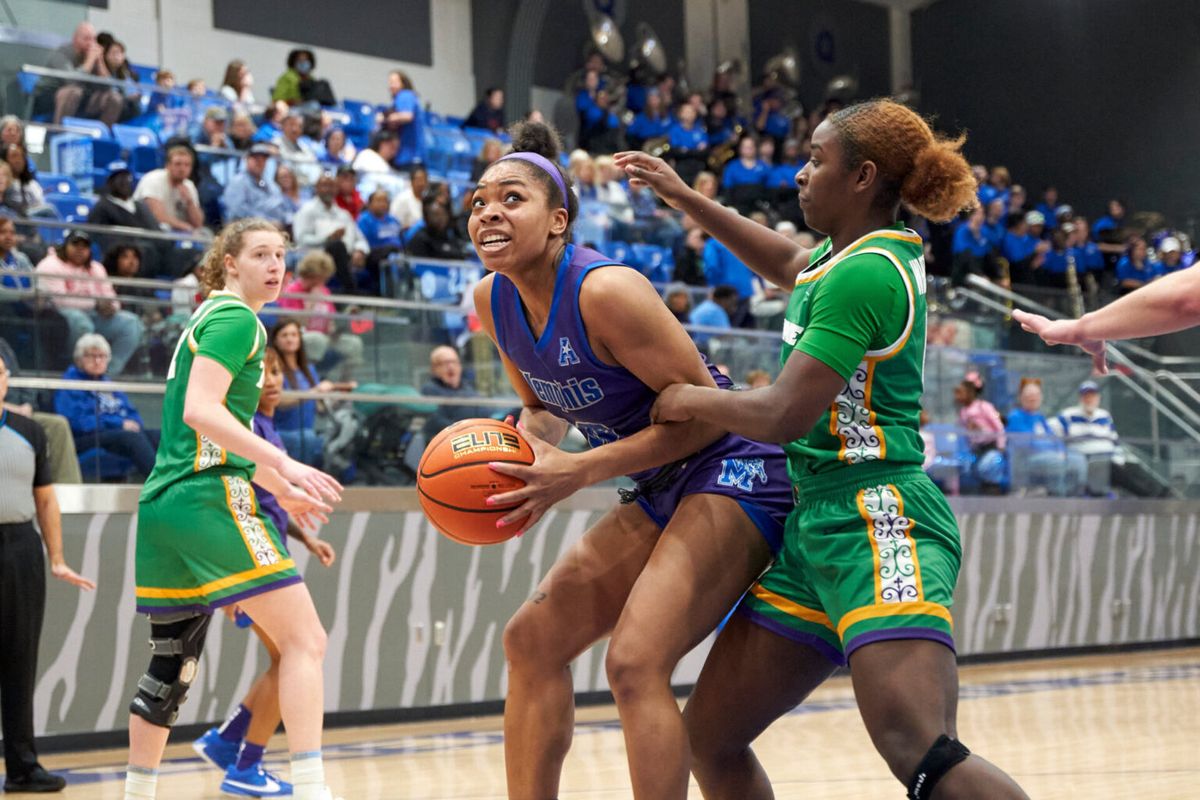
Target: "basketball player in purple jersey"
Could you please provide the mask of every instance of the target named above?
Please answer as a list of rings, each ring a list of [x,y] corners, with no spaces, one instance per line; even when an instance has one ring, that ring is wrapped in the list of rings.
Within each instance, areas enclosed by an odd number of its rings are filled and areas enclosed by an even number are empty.
[[[611,632],[606,668],[624,731],[635,798],[685,799],[691,758],[687,735],[669,680],[678,660],[711,632],[772,557],[792,502],[781,448],[723,434],[710,424],[650,425],[649,412],[659,390],[674,382],[729,388],[729,381],[705,365],[694,344],[642,274],[568,241],[578,202],[557,162],[558,138],[545,124],[523,124],[514,129],[514,153],[490,165],[472,197],[471,238],[485,266],[494,271],[475,288],[476,311],[497,344],[514,389],[524,402],[520,425],[537,458],[533,466],[493,465],[493,469],[526,480],[525,488],[493,497],[495,505],[521,503],[498,523],[529,530],[555,502],[592,483],[628,474],[637,484],[558,561],[505,628],[504,645],[509,668],[505,718],[505,749],[509,798],[540,800],[557,796],[561,770],[573,731],[572,659]],[[586,436],[593,449],[571,456],[554,447],[572,423]]]

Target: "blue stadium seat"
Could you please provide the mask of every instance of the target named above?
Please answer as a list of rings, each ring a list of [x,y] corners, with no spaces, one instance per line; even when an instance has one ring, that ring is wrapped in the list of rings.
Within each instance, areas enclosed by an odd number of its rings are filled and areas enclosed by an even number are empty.
[[[632,254],[633,264],[642,274],[652,281],[665,283],[670,281],[673,272],[674,264],[673,254],[666,248],[658,245],[641,243],[634,243],[632,247]]]
[[[42,186],[45,193],[65,195],[70,194],[78,194],[79,190],[76,181],[69,176],[65,175],[46,172],[42,172],[38,174],[38,182]]]
[[[98,120],[73,117],[64,117],[61,124],[65,127],[85,131],[97,139],[113,140],[113,135],[108,126]]]
[[[157,74],[159,67],[154,65],[140,64],[129,62],[128,66],[137,74],[139,82],[153,84]]]
[[[350,117],[349,126],[364,129],[369,134],[374,128],[375,124],[376,106],[369,102],[361,100],[353,100],[348,98],[343,100],[343,108]]]
[[[146,173],[159,168],[163,166],[163,153],[157,145],[150,146],[140,145],[131,149],[129,155],[129,166],[135,176],[139,178]]]
[[[150,128],[135,126],[115,124],[112,129],[114,135],[122,150],[129,151],[131,158],[135,148],[146,147],[152,147],[156,150],[160,145],[158,135]]]
[[[615,261],[627,264],[633,266],[632,261],[633,257],[630,245],[623,241],[615,240],[609,242],[603,253]]]
[[[78,459],[84,480],[88,482],[113,481],[125,481],[133,471],[134,465],[131,460],[97,447],[90,449],[78,454]]]
[[[56,209],[62,220],[69,222],[81,222],[86,220],[95,204],[96,199],[78,194],[63,194],[51,193],[44,196],[47,204]]]
[[[20,71],[17,76],[19,87],[24,94],[32,94],[39,80],[39,76],[25,71]]]

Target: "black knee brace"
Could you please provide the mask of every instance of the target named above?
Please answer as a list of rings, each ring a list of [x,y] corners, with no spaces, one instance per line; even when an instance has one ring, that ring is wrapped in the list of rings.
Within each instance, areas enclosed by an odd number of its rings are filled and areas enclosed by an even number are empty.
[[[907,797],[911,800],[926,800],[932,796],[933,789],[941,778],[953,767],[968,757],[971,753],[962,743],[943,734],[934,743],[923,757],[909,783]]]
[[[176,613],[151,616],[152,637],[149,641],[153,655],[147,672],[137,681],[138,692],[131,702],[130,711],[157,726],[170,728],[176,720],[179,706],[185,701],[188,689],[195,679],[198,669],[198,663],[211,617],[193,612]]]

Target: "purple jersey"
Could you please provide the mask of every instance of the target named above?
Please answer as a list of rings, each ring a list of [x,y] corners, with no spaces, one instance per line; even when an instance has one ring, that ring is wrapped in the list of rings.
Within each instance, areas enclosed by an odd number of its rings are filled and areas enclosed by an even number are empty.
[[[604,364],[593,354],[579,309],[579,291],[590,269],[621,265],[592,250],[569,244],[558,269],[549,319],[541,336],[534,339],[515,285],[501,273],[494,276],[491,303],[498,344],[548,411],[574,424],[594,448],[632,435],[650,425],[650,411],[658,394],[625,368]],[[793,504],[781,448],[727,434],[696,454],[674,463],[628,476],[643,486],[659,483],[636,500],[656,523],[664,527],[684,496],[696,493],[726,495],[735,499],[762,531],[774,551],[778,547],[783,523]],[[710,365],[709,370],[720,389],[730,389],[732,382]]]
[[[279,533],[281,544],[287,549],[287,534],[288,514],[282,508],[272,493],[256,483],[253,486],[261,512],[274,523]],[[256,411],[252,421],[252,432],[280,450],[286,451],[284,444],[275,428],[273,418]]]

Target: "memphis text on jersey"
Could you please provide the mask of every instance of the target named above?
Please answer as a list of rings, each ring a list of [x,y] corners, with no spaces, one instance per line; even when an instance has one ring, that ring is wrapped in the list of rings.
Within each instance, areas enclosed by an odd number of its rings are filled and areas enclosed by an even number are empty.
[[[528,372],[522,371],[523,376],[539,400],[545,405],[557,407],[569,412],[585,409],[598,403],[604,399],[604,392],[599,382],[594,377],[588,377],[581,380],[572,378],[565,382],[549,381],[534,377]]]

